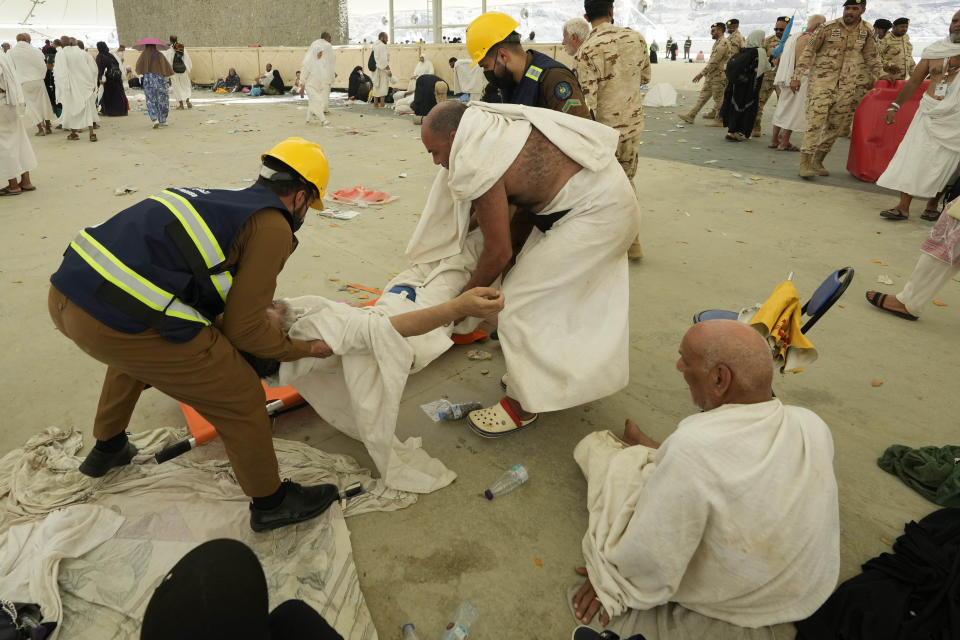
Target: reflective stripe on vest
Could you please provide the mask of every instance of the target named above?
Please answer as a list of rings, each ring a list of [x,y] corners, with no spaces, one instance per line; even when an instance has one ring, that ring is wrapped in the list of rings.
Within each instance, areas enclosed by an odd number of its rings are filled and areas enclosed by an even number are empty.
[[[543,69],[537,66],[531,65],[525,74],[526,77],[531,79],[538,82],[543,71]]]
[[[165,205],[178,219],[193,241],[203,258],[208,270],[224,262],[226,258],[214,235],[204,220],[187,199],[168,190],[164,190],[162,193],[150,198]],[[232,277],[229,271],[210,275],[211,280],[224,303],[232,284]]]
[[[147,280],[123,263],[84,230],[69,245],[81,258],[105,279],[149,307],[166,315],[189,321],[199,322],[204,325],[210,325],[210,321],[195,309],[177,300],[175,296]]]

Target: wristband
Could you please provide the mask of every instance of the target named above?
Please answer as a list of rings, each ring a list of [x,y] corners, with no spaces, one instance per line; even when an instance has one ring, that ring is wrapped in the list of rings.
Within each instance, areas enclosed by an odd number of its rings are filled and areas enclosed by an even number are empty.
[[[897,111],[901,108],[901,105],[893,101],[888,109],[893,109]]]

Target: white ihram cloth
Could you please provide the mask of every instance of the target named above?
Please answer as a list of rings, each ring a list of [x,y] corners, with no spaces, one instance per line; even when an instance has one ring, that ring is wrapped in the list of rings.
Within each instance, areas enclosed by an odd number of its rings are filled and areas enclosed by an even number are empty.
[[[592,433],[578,444],[573,455],[588,481],[589,526],[581,544],[589,577],[603,606],[612,618],[626,613],[628,609],[651,610],[669,602],[736,626],[753,628],[802,619],[812,614],[832,592],[839,574],[839,520],[837,486],[832,465],[833,443],[828,426],[810,410],[783,405],[777,398],[767,402],[747,405],[727,405],[685,418],[657,450],[639,446],[628,447],[607,432]]]
[[[329,97],[335,74],[336,54],[332,44],[321,38],[312,43],[301,64],[301,81],[304,86],[306,94],[309,100],[307,108],[307,122],[313,114],[322,121],[326,120],[324,113],[329,112]],[[318,58],[318,54],[323,54]]]
[[[169,95],[172,100],[179,102],[190,99],[192,95],[192,89],[191,80],[189,75],[192,70],[192,62],[188,52],[184,48],[183,57],[183,61],[187,71],[180,73],[174,73],[170,78],[170,88]],[[172,68],[175,51],[172,46],[161,52],[171,65]]]
[[[465,93],[470,94],[472,99],[479,96],[483,91],[485,80],[482,68],[478,65],[472,65],[471,60],[458,60],[454,65],[454,93],[458,95]]]
[[[45,121],[53,121],[55,117],[44,82],[47,70],[44,55],[40,50],[23,41],[18,41],[8,53],[23,91],[26,107],[26,119],[31,124],[39,124]]]
[[[307,340],[324,339],[336,355],[324,359],[308,358],[281,364],[279,378],[280,385],[292,385],[326,421],[342,432],[364,443],[388,488],[419,493],[428,493],[447,486],[456,478],[455,474],[421,448],[421,438],[409,438],[402,443],[395,435],[399,407],[408,375],[420,370],[450,347],[453,327],[442,327],[424,335],[404,339],[396,331],[387,317],[441,303],[454,298],[471,277],[482,246],[482,235],[476,230],[465,244],[464,251],[433,263],[420,263],[401,273],[384,288],[385,292],[374,308],[358,309],[317,296],[308,296],[285,301],[300,317],[288,331],[291,337]],[[400,284],[416,289],[416,303],[388,290]],[[472,331],[474,323],[458,325],[457,331]]]
[[[61,48],[55,59],[54,68],[54,76],[56,88],[56,100],[62,106],[61,123],[64,130],[76,130],[88,128],[94,124],[96,113],[95,97],[98,86],[98,70],[93,57],[75,46],[66,46]]]
[[[415,67],[413,74],[414,79],[419,77],[425,74],[435,74],[435,69],[433,63],[427,60],[419,61]]]
[[[932,198],[943,190],[955,174],[960,160],[960,82],[954,80],[949,86],[947,93],[943,100],[938,100],[925,93],[910,125],[893,158],[885,171],[877,180],[876,185],[918,197]]]
[[[6,187],[5,182],[10,179],[18,179],[23,173],[34,169],[38,164],[24,125],[22,115],[26,109],[24,93],[17,78],[9,55],[0,55],[0,87],[5,91],[0,96],[0,187]]]
[[[774,86],[779,89],[779,98],[772,122],[774,126],[791,131],[806,131],[806,102],[809,72],[805,73],[801,80],[801,87],[795,94],[790,87],[791,80],[795,69],[798,34],[791,34],[782,52],[774,81]]]
[[[386,44],[378,40],[373,46],[372,50],[375,62],[377,67],[372,76],[373,82],[372,97],[385,97],[389,92],[390,78],[387,69],[389,65],[389,52]]]
[[[570,179],[538,216],[570,210],[545,233],[534,228],[502,285],[507,304],[499,316],[498,331],[511,379],[510,393],[530,412],[564,409],[614,393],[628,384],[628,276],[626,250],[637,232],[640,215],[636,198],[614,155],[619,137],[616,131],[600,123],[550,110],[518,105],[495,105],[480,102],[470,105],[459,126],[450,154],[449,171],[441,170],[432,187],[420,221],[406,252],[412,263],[432,262],[461,252],[467,234],[471,203],[492,188],[519,155],[533,126],[583,169]]]

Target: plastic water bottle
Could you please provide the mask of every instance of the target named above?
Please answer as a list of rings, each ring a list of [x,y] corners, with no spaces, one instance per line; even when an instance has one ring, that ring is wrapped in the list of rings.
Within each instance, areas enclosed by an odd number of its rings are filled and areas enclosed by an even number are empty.
[[[465,403],[459,403],[455,404],[447,403],[449,406],[442,409],[439,413],[441,419],[446,420],[458,420],[463,418],[471,411],[484,408],[481,402],[467,402]]]
[[[464,599],[458,606],[454,613],[452,621],[447,625],[446,629],[441,637],[441,640],[463,640],[468,638],[472,626],[476,624],[479,614],[476,608],[469,602]]]
[[[403,640],[419,640],[415,632],[415,625],[411,622],[406,622],[402,627],[402,636]]]
[[[484,495],[488,500],[492,500],[494,497],[503,495],[517,488],[527,481],[529,478],[527,469],[521,464],[516,464],[508,470],[489,488],[485,490]]]

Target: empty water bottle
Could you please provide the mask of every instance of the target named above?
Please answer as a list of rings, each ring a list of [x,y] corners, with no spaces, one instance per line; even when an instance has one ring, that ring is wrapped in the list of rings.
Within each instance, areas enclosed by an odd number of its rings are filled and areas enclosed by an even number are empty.
[[[454,404],[448,403],[449,406],[442,409],[439,413],[441,419],[446,420],[458,420],[463,418],[471,411],[484,408],[481,402],[467,402]]]
[[[407,622],[402,627],[402,636],[403,640],[419,640],[415,632],[415,625],[411,622]]]
[[[475,607],[469,602],[464,599],[458,606],[454,613],[452,621],[448,624],[440,640],[463,640],[469,637],[469,633],[479,617],[479,613]]]
[[[515,489],[527,481],[529,478],[527,470],[522,464],[516,464],[508,470],[489,488],[485,490],[484,495],[488,500],[492,500],[494,497],[503,495]]]

